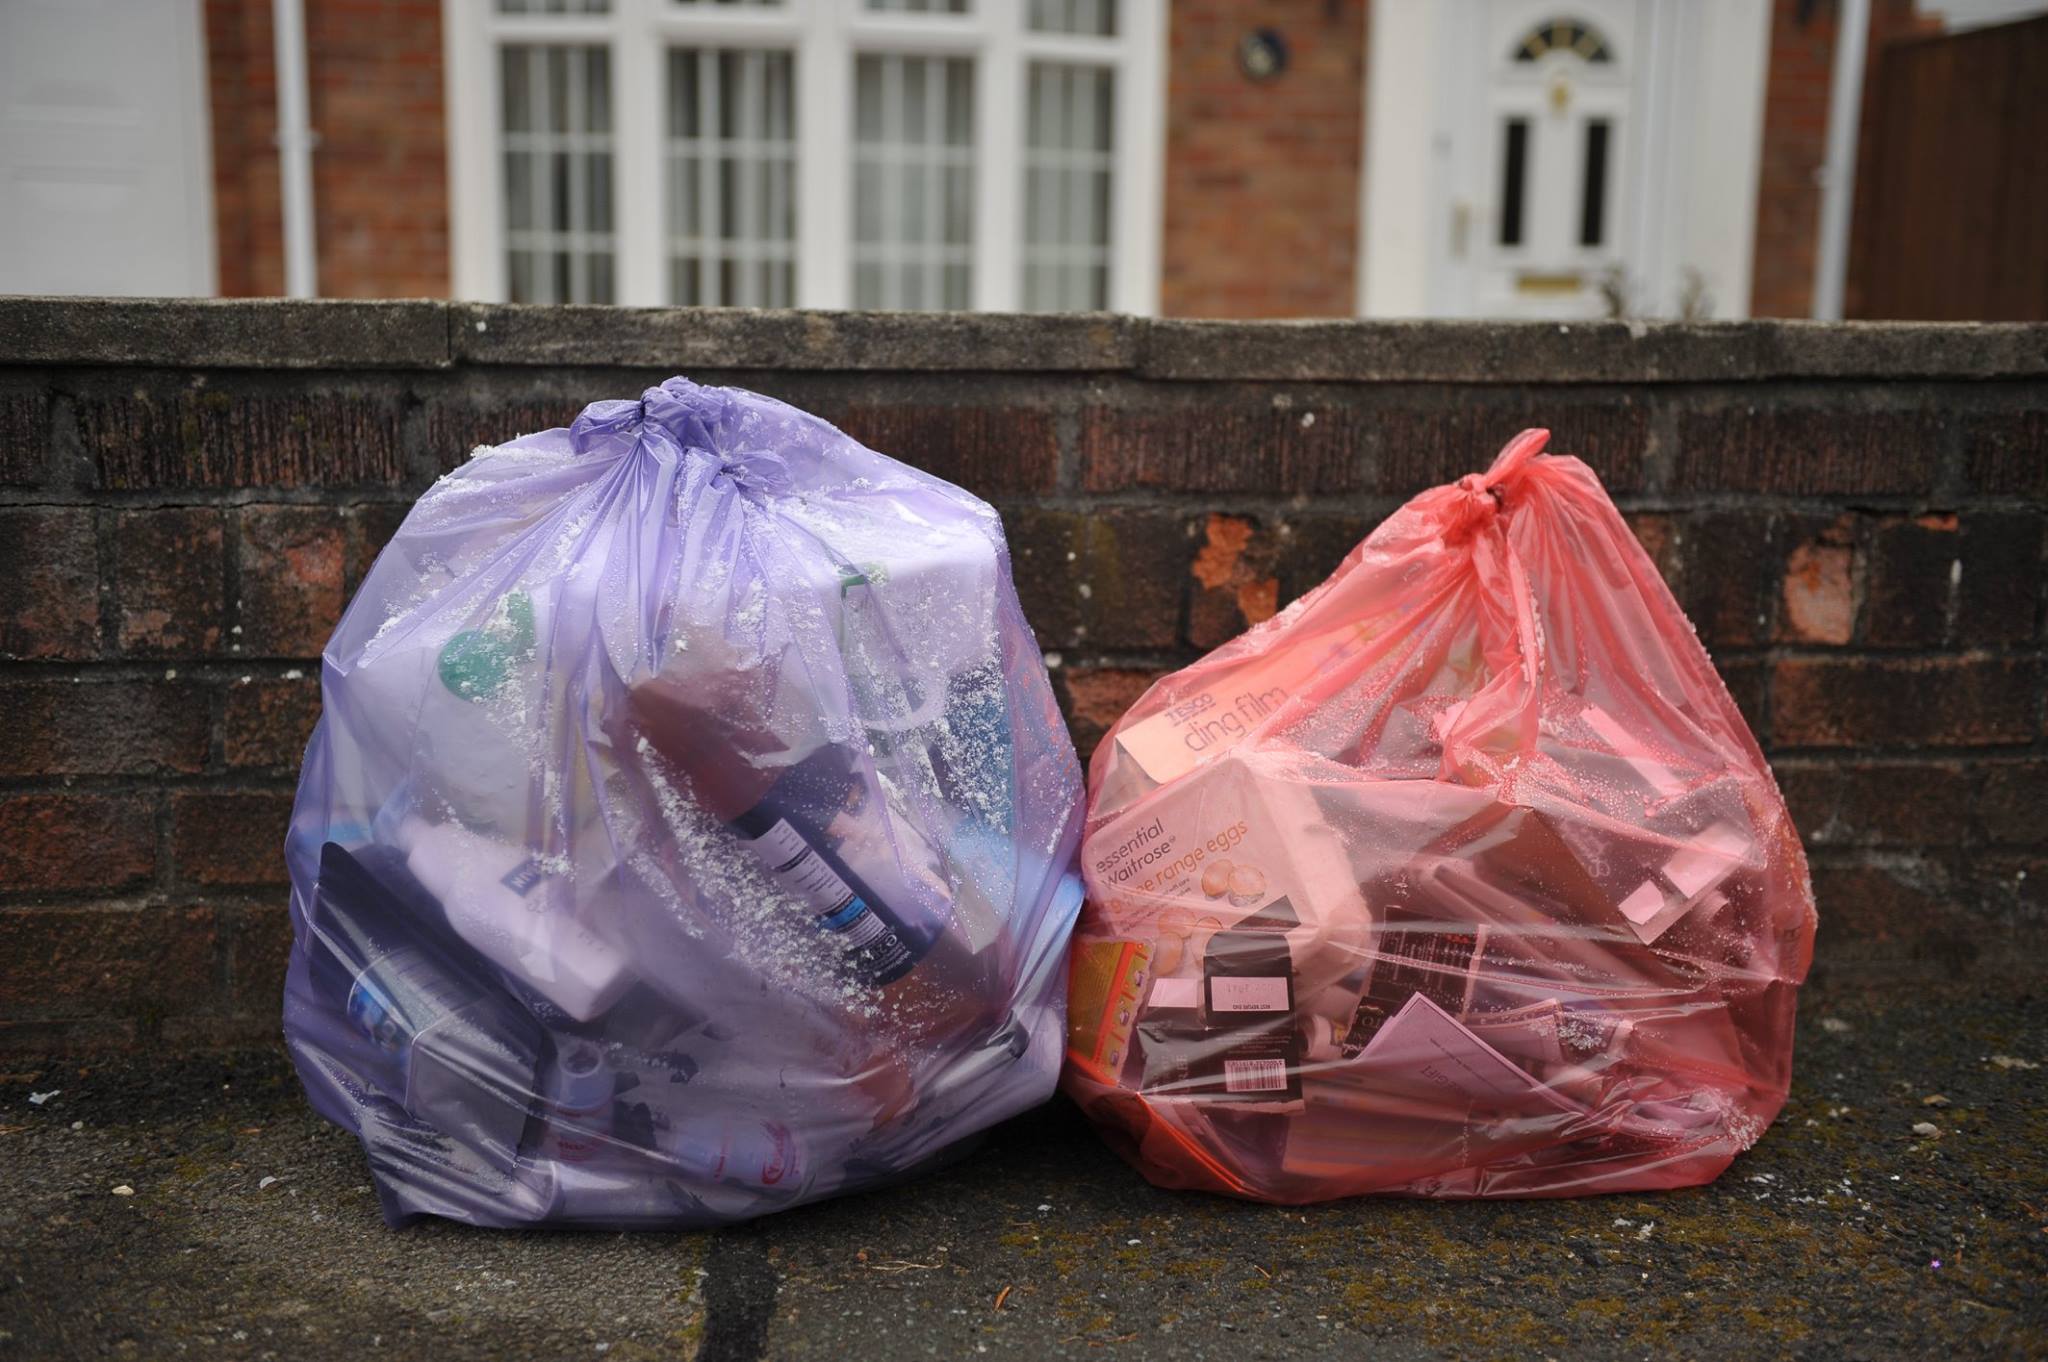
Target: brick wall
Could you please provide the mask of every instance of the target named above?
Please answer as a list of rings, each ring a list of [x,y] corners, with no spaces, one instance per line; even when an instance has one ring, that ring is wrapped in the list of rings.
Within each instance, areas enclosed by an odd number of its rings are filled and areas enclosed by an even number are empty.
[[[1366,0],[1177,0],[1170,15],[1161,310],[1167,315],[1226,317],[1348,316],[1355,313],[1365,60]],[[1288,45],[1289,65],[1276,79],[1253,83],[1238,69],[1238,40],[1260,27],[1276,30]]]
[[[449,290],[449,246],[440,0],[305,0],[311,123],[319,139],[313,155],[318,283],[324,297],[444,297]],[[271,0],[207,0],[206,14],[221,295],[277,295],[283,291],[282,229],[276,135],[276,95]]]
[[[330,303],[120,304],[1,300],[0,555],[15,589],[0,596],[0,1048],[233,1042],[272,1036],[288,932],[279,852],[298,759],[318,707],[318,653],[335,617],[418,490],[477,443],[565,421],[588,399],[632,394],[671,371],[747,384],[822,412],[876,446],[988,495],[1004,510],[1022,593],[1084,750],[1155,675],[1226,639],[1318,581],[1401,498],[1484,464],[1514,430],[1541,421],[1598,469],[1667,574],[1771,755],[1811,850],[1823,915],[1820,980],[1962,979],[2028,966],[2048,883],[2048,730],[2044,730],[2043,557],[2048,498],[2048,327],[1606,326],[1131,322],[1094,318],[642,312]]]

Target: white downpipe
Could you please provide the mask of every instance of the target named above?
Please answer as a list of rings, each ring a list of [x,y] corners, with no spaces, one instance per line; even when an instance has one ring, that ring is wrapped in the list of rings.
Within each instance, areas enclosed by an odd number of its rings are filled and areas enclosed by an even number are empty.
[[[310,126],[308,70],[302,0],[273,0],[278,116],[277,144],[279,151],[286,296],[310,299],[318,294],[311,160],[314,137]]]
[[[1642,190],[1637,194],[1633,241],[1625,249],[1635,277],[1624,284],[1640,283],[1642,305],[1654,316],[1675,308],[1677,290],[1667,278],[1667,234],[1658,228],[1675,196],[1669,190],[1671,156],[1667,155],[1667,111],[1678,81],[1669,59],[1676,53],[1667,27],[1678,18],[1670,4],[1653,4],[1641,8],[1643,21],[1641,63],[1635,84],[1642,96],[1639,104],[1641,152],[1632,159],[1641,166]]]
[[[1841,320],[1843,312],[1869,22],[1869,0],[1841,0],[1832,70],[1829,116],[1822,184],[1822,203],[1812,313],[1814,320]]]

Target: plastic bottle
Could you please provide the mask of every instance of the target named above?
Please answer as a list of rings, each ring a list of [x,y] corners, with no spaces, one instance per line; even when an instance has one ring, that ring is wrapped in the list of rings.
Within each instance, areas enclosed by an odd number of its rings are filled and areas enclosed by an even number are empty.
[[[598,1046],[583,1040],[558,1041],[555,1056],[543,1074],[544,1115],[547,1123],[542,1145],[543,1154],[562,1162],[585,1163],[597,1155],[610,1135],[615,1079]]]
[[[985,960],[952,930],[944,883],[865,856],[858,870],[845,854],[850,844],[869,841],[887,847],[910,830],[880,827],[888,812],[872,797],[863,772],[846,749],[823,743],[791,763],[771,764],[786,749],[744,675],[727,675],[689,685],[658,675],[629,689],[630,717],[656,754],[684,776],[689,789],[708,811],[728,825],[790,897],[809,908],[819,928],[839,937],[845,946],[844,973],[877,992],[895,1021],[914,1035],[958,1037],[965,1042],[993,1019]]]
[[[808,1172],[801,1148],[792,1132],[780,1123],[743,1117],[689,1116],[678,1119],[656,1138],[662,1152],[693,1177],[793,1199],[804,1189]]]
[[[410,1115],[487,1158],[505,1173],[517,1169],[544,1039],[538,1025],[505,990],[435,939],[430,906],[416,902],[421,894],[396,852],[374,844],[352,853],[331,841],[322,848],[317,898],[308,920],[312,979],[321,1006],[347,1018],[357,1039],[360,1070]]]
[[[417,778],[444,804],[469,825],[517,841],[525,839],[534,810],[535,764],[528,745],[536,740],[527,679],[536,658],[536,613],[532,597],[514,590],[503,597],[484,626],[455,633],[429,658],[421,649],[378,658],[367,670],[398,668],[392,684],[417,686],[418,723],[412,730],[419,745],[409,756]],[[408,675],[402,667],[409,659],[414,669]]]

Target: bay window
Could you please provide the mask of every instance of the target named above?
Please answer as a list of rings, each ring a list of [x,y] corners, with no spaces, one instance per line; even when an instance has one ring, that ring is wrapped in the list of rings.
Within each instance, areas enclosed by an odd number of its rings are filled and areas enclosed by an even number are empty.
[[[1154,311],[1157,298],[1164,0],[446,0],[454,283],[459,297],[544,302],[937,309]]]

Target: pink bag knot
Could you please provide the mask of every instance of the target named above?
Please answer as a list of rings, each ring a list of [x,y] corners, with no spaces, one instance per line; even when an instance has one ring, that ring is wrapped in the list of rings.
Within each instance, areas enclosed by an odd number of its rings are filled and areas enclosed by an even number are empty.
[[[1507,443],[1484,475],[1479,477],[1479,486],[1494,492],[1497,500],[1503,495],[1504,485],[1518,478],[1525,466],[1544,451],[1550,432],[1542,428],[1531,428],[1521,432]],[[1460,480],[1461,487],[1473,481],[1473,475]]]

